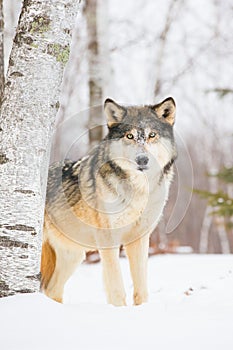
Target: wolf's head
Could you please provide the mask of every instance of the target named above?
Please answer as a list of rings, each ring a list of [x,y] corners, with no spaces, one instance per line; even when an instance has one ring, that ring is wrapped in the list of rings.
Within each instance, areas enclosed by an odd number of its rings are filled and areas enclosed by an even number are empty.
[[[175,120],[175,113],[176,107],[173,98],[169,97],[160,103],[155,105],[135,106],[122,106],[110,99],[106,100],[104,105],[109,131],[106,140],[110,141],[109,151],[110,155],[118,165],[127,170],[148,171],[156,168],[163,169],[172,161],[176,158],[176,152],[173,131],[173,127]]]

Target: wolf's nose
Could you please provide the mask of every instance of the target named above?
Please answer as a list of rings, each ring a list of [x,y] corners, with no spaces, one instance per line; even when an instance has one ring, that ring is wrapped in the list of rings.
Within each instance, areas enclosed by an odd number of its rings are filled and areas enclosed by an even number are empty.
[[[149,158],[145,155],[138,155],[136,158],[136,162],[139,166],[144,167],[148,164],[149,160]]]

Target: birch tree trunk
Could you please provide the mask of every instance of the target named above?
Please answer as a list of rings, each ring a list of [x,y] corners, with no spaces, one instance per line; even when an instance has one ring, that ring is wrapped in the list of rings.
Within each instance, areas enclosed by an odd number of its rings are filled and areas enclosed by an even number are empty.
[[[3,97],[4,82],[5,78],[4,80],[4,25],[3,6],[3,0],[0,0],[0,105],[1,107],[2,95]]]
[[[77,14],[79,1],[67,0],[42,1],[38,0],[24,0],[10,58],[3,104],[2,103],[0,130],[1,139],[0,158],[1,195],[0,212],[0,296],[6,296],[18,293],[39,291],[39,281],[37,277],[39,272],[41,240],[46,183],[50,146],[51,136],[59,102],[60,87],[64,68],[69,56],[69,49],[71,38],[71,30]]]

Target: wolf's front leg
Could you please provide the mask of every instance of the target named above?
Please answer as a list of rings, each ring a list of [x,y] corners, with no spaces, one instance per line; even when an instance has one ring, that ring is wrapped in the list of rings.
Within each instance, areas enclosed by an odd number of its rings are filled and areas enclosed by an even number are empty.
[[[131,275],[133,280],[134,288],[134,304],[139,305],[147,301],[148,297],[147,282],[147,264],[148,260],[149,238],[148,234],[135,241],[125,246],[126,253],[129,259]]]
[[[125,292],[120,268],[119,259],[119,248],[115,249],[104,249],[99,251],[100,253],[103,269],[103,276],[108,303],[112,304],[116,306],[122,306],[126,305],[125,298]]]

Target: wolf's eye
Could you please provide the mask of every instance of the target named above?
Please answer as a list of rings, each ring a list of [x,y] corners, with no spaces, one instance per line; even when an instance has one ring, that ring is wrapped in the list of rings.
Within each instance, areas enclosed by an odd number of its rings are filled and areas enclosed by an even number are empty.
[[[129,133],[125,136],[129,139],[133,139],[134,137],[132,133]]]
[[[154,138],[156,135],[156,133],[154,132],[150,132],[149,134],[149,138]]]

